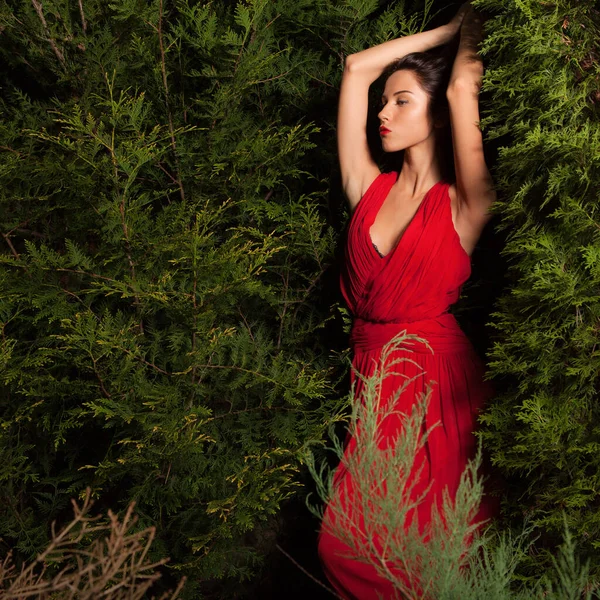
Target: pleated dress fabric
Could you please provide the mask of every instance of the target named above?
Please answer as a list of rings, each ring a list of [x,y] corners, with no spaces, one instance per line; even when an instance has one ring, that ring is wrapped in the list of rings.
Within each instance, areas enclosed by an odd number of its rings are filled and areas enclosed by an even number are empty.
[[[409,415],[414,402],[426,392],[428,384],[433,385],[424,426],[428,428],[440,422],[430,433],[415,465],[423,465],[423,469],[413,491],[414,498],[431,485],[429,493],[416,512],[420,532],[430,520],[432,501],[441,507],[442,489],[446,488],[453,499],[468,460],[476,455],[477,441],[473,433],[477,426],[477,414],[494,392],[491,383],[483,380],[485,365],[449,310],[450,306],[458,300],[462,286],[471,274],[471,262],[453,225],[448,182],[441,180],[429,189],[395,247],[382,258],[372,242],[369,230],[399,174],[393,171],[378,176],[358,203],[349,224],[344,263],[340,277],[341,291],[354,318],[350,336],[353,367],[364,376],[372,375],[376,365],[381,365],[382,346],[403,330],[426,339],[432,350],[416,340],[410,340],[410,352],[399,347],[390,354],[388,360],[404,357],[410,358],[393,365],[392,372],[383,380],[380,398],[388,398],[402,386],[406,386],[396,401],[395,409]],[[318,552],[325,574],[339,595],[346,600],[369,600],[402,598],[391,582],[379,575],[372,565],[346,556],[351,549],[324,529],[325,522],[335,520],[328,504],[318,538]],[[334,473],[334,493],[346,495],[343,501],[352,511],[352,480],[341,462]],[[401,417],[392,415],[379,424],[382,437],[392,439],[401,429]],[[488,520],[498,513],[498,502],[485,495],[475,521]],[[355,387],[355,399],[361,396],[364,382],[351,371],[351,382]],[[346,455],[355,449],[355,439],[347,434],[344,449]],[[398,569],[396,574],[415,590],[419,582],[410,580]]]

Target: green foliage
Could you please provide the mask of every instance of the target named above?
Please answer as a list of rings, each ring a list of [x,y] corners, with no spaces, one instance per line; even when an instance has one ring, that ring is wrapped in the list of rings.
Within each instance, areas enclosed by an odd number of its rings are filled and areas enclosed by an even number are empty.
[[[511,484],[503,507],[508,520],[517,523],[526,515],[544,534],[537,552],[531,553],[528,574],[534,578],[552,563],[552,549],[563,527],[563,510],[579,550],[585,556],[596,556],[600,531],[599,443],[598,374],[597,323],[600,312],[598,289],[598,206],[600,130],[598,123],[598,47],[600,15],[592,2],[503,2],[476,0],[474,6],[490,11],[482,52],[486,69],[482,91],[489,93],[482,120],[487,139],[503,141],[493,173],[500,199],[492,209],[500,219],[498,229],[508,230],[503,254],[509,261],[506,291],[496,303],[490,324],[496,330],[487,362],[499,393],[483,416],[482,438],[497,466],[503,470]],[[591,568],[596,578],[600,573],[600,563],[594,557]]]
[[[337,314],[337,301],[325,291],[338,234],[322,215],[330,165],[322,166],[316,149],[323,126],[310,117],[323,79],[334,93],[339,68],[319,42],[338,9],[319,2],[240,2],[228,8],[227,3],[86,1],[75,12],[69,3],[59,1],[1,4],[2,59],[7,65],[2,80],[0,162],[3,249],[0,258],[0,457],[0,538],[24,559],[31,558],[49,542],[49,521],[67,519],[71,496],[81,497],[88,485],[101,507],[123,508],[135,499],[141,527],[157,525],[155,557],[170,556],[169,568],[188,574],[185,594],[196,599],[209,592],[200,584],[215,578],[249,579],[270,547],[252,542],[247,533],[267,531],[283,502],[300,490],[301,449],[307,437],[321,437],[341,406],[336,387],[346,368],[331,348],[327,328]],[[334,163],[333,141],[326,135],[320,141]]]

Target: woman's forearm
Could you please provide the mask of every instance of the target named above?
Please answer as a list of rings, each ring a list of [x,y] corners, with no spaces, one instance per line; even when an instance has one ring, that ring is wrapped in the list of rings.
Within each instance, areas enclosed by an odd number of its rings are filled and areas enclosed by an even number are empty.
[[[345,62],[345,71],[363,76],[371,83],[378,78],[389,63],[412,52],[423,51],[450,41],[456,32],[446,24],[434,29],[425,31],[391,40],[378,45],[348,56]]]

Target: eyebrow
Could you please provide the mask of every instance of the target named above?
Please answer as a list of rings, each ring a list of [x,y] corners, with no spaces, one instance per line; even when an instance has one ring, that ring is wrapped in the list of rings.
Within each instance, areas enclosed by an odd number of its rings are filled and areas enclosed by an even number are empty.
[[[410,90],[401,90],[393,93],[392,96],[395,96],[405,92],[410,93],[414,95]],[[382,99],[385,98],[385,95],[382,95]]]

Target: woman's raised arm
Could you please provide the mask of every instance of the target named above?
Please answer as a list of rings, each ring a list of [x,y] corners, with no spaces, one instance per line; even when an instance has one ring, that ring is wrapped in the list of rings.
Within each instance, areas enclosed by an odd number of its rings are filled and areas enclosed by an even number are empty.
[[[484,69],[482,60],[478,53],[479,45],[483,39],[483,16],[470,7],[465,16],[461,26],[459,47],[455,59],[447,92],[452,130],[457,193],[461,214],[470,221],[474,230],[480,231],[492,216],[489,209],[496,199],[496,193],[491,175],[485,161],[482,132],[480,128],[479,97]]]
[[[459,30],[464,13],[469,3],[467,1],[461,8],[453,19],[447,24],[431,30],[392,40],[351,55],[346,58],[339,99],[337,126],[337,139],[343,189],[353,211],[366,190],[380,172],[372,158],[367,143],[366,125],[368,109],[368,88],[381,74],[386,66],[394,60],[412,52],[423,51],[450,41]]]

